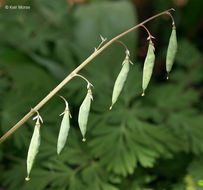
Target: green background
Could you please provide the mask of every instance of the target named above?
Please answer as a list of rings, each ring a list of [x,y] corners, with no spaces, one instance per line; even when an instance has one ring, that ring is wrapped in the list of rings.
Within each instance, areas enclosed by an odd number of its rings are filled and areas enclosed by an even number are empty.
[[[7,190],[84,190],[145,190],[149,189],[160,190],[202,190],[197,181],[203,180],[203,95],[202,32],[202,15],[203,0],[153,0],[116,1],[98,0],[80,1],[71,6],[68,1],[44,0],[26,1],[8,0],[5,5],[31,5],[31,10],[15,10],[0,8],[0,136],[6,132],[57,85],[67,75],[91,54],[100,42],[100,34],[108,40],[153,15],[172,7],[176,9],[173,13],[176,22],[178,43],[178,51],[169,81],[166,80],[165,62],[166,52],[171,31],[171,18],[165,15],[145,24],[156,39],[154,39],[156,59],[154,71],[145,97],[141,97],[142,69],[147,49],[147,33],[141,28],[128,34],[121,39],[128,47],[131,53],[131,60],[135,63],[131,67],[125,87],[113,109],[109,111],[113,86],[126,53],[120,43],[114,43],[80,72],[84,76],[94,85],[93,92],[94,97],[88,123],[86,144],[81,142],[82,137],[77,122],[79,108],[86,94],[86,83],[79,78],[73,78],[59,93],[69,101],[70,109],[72,115],[70,131],[66,145],[60,156],[56,156],[56,145],[61,119],[59,115],[65,108],[64,102],[58,96],[54,96],[39,112],[44,121],[41,127],[41,146],[34,165],[29,182],[25,182],[26,172],[26,157],[35,122],[30,119],[19,130],[0,146],[0,190]]]

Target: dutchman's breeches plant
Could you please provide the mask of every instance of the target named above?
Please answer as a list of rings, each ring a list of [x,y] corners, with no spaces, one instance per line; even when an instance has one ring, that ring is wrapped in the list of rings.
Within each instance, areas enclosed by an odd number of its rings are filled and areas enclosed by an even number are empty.
[[[37,113],[37,116],[35,117],[36,121],[33,134],[31,139],[27,156],[27,174],[26,181],[30,181],[30,174],[36,157],[39,149],[40,143],[40,122],[43,123],[42,118],[39,113],[39,109],[47,103],[54,95],[58,94],[58,91],[66,85],[69,81],[75,77],[79,77],[87,82],[87,93],[80,107],[78,117],[78,125],[80,129],[82,136],[82,141],[85,142],[86,140],[86,135],[88,124],[88,118],[91,108],[91,104],[93,100],[93,93],[92,88],[93,86],[86,77],[77,73],[98,55],[102,52],[114,42],[119,42],[125,49],[125,56],[122,62],[121,66],[122,68],[115,81],[112,94],[112,102],[108,104],[110,105],[109,110],[113,109],[113,105],[117,102],[127,79],[128,74],[133,64],[130,58],[130,52],[126,45],[119,39],[126,35],[130,32],[140,27],[144,28],[148,35],[147,40],[148,45],[148,49],[143,68],[142,89],[141,95],[144,96],[151,79],[155,62],[155,47],[153,42],[154,38],[144,24],[160,16],[165,14],[170,16],[172,20],[172,32],[169,41],[167,53],[166,58],[166,65],[167,79],[169,78],[169,74],[172,68],[177,50],[177,45],[176,28],[175,23],[173,17],[170,12],[175,9],[169,9],[149,18],[146,20],[135,26],[115,37],[109,41],[105,38],[100,35],[101,41],[99,45],[89,57],[74,70],[54,89],[41,101],[30,111],[15,125],[4,135],[0,139],[0,144],[4,141],[25,123],[33,114]],[[59,156],[65,145],[68,139],[69,131],[71,128],[71,112],[69,109],[69,107],[71,96],[68,102],[64,96],[59,95],[65,102],[65,107],[64,112],[59,115],[63,116],[59,130],[57,145],[57,153]],[[78,116],[73,115],[74,118]]]

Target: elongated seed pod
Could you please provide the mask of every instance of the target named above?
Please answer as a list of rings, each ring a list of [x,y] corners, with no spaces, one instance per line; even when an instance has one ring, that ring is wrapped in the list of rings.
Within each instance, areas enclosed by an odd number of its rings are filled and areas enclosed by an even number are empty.
[[[122,65],[122,68],[118,76],[114,85],[112,97],[112,103],[109,109],[111,110],[113,106],[116,102],[123,88],[126,81],[127,77],[130,67],[129,59],[128,56],[127,56],[124,61]]]
[[[79,112],[78,121],[81,133],[82,133],[83,139],[82,138],[83,142],[86,140],[85,137],[87,125],[88,119],[89,114],[90,110],[92,95],[91,91],[89,88],[87,94],[80,107]]]
[[[29,178],[31,170],[33,166],[35,158],[38,152],[40,144],[40,124],[39,119],[37,119],[33,134],[31,140],[29,147],[27,158],[27,177],[24,179],[27,181],[29,181],[30,178]]]
[[[172,31],[169,41],[169,43],[167,51],[166,62],[166,70],[169,75],[170,70],[171,71],[174,61],[177,50],[177,44],[176,29],[174,25]],[[168,77],[167,78],[168,80]]]
[[[60,128],[59,135],[58,134],[57,149],[57,154],[61,154],[60,153],[62,150],[66,142],[68,135],[70,127],[70,116],[69,111],[66,107],[66,109],[64,113]]]
[[[151,40],[150,39],[148,50],[147,55],[145,59],[143,71],[143,78],[142,85],[143,91],[142,96],[144,96],[144,93],[148,85],[152,75],[154,64],[155,59],[154,48]]]

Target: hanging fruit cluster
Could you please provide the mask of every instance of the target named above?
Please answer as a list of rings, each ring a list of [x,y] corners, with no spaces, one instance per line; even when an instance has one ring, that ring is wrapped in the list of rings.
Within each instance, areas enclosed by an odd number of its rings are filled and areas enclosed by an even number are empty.
[[[82,136],[82,141],[85,142],[86,140],[86,131],[88,122],[88,118],[90,111],[91,103],[93,99],[92,89],[91,89],[93,85],[83,76],[78,74],[74,74],[74,77],[77,76],[83,79],[87,82],[87,93],[80,107],[78,117],[78,123]],[[149,35],[147,39],[149,42],[147,54],[144,62],[142,84],[142,96],[144,96],[152,75],[155,61],[155,48],[152,39],[154,38],[149,31],[144,25],[140,25],[146,30]],[[112,97],[112,101],[111,105],[109,109],[111,110],[116,102],[125,84],[130,68],[130,64],[134,64],[130,60],[130,53],[126,45],[123,42],[119,41],[125,48],[125,57],[122,63],[122,67],[120,72],[115,82],[113,89]],[[36,122],[34,130],[29,147],[27,158],[27,174],[26,181],[30,180],[30,174],[34,161],[39,149],[40,143],[40,122],[43,123],[43,121],[38,111],[36,111],[38,115],[32,119],[37,121]],[[63,96],[59,96],[65,101],[65,108],[64,112],[59,115],[63,116],[59,132],[57,144],[57,154],[59,155],[64,147],[66,143],[69,132],[70,126],[70,120],[71,116],[68,102]],[[166,63],[167,79],[169,78],[169,74],[172,68],[177,50],[177,44],[176,29],[173,17],[170,15],[173,21],[172,28],[172,32],[170,37],[169,42],[166,58]],[[107,39],[100,36],[102,41],[97,48],[94,49],[96,53]]]

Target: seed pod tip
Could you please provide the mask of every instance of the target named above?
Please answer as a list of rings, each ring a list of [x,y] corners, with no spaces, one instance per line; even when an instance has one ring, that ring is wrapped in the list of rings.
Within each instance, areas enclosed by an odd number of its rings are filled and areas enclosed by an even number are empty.
[[[28,177],[26,177],[25,180],[28,181],[31,179]]]
[[[85,142],[86,140],[86,138],[84,138],[83,137],[82,142]]]

